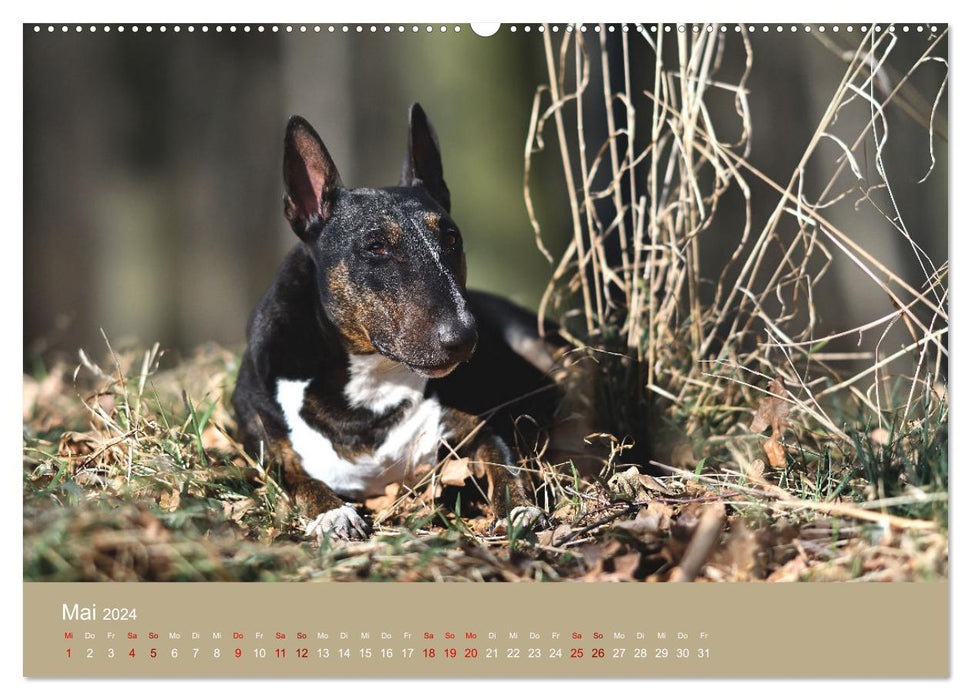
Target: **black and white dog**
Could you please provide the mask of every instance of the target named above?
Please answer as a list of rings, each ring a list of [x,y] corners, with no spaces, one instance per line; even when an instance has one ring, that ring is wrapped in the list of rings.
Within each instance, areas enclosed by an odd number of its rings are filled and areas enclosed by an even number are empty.
[[[556,399],[548,373],[552,363],[551,346],[537,335],[535,316],[495,296],[467,291],[462,235],[450,215],[450,195],[445,182],[437,136],[418,103],[410,108],[408,147],[401,183],[396,187],[346,189],[322,140],[307,121],[295,115],[287,124],[284,153],[285,215],[300,241],[286,258],[274,282],[249,321],[247,346],[233,400],[246,451],[280,465],[285,487],[311,520],[306,533],[341,539],[366,537],[370,528],[355,508],[345,502],[383,493],[386,484],[407,481],[418,464],[434,464],[449,449],[484,464],[492,485],[491,503],[496,518],[540,527],[547,523],[545,514],[528,499],[528,485],[513,453],[515,416],[528,412],[540,420],[551,418]]]

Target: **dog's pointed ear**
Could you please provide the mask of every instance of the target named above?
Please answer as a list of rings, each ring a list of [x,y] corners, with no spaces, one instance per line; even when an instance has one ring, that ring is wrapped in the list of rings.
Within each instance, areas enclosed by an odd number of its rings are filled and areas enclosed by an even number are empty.
[[[443,170],[440,149],[436,133],[420,104],[416,102],[409,108],[409,123],[408,146],[400,185],[409,186],[423,185],[431,195],[446,211],[450,211],[450,194],[443,177]]]
[[[329,153],[313,127],[303,118],[295,115],[290,118],[287,125],[284,149],[284,177],[286,192],[284,199],[285,215],[297,235],[306,240],[330,214],[332,199],[337,189],[342,186],[339,174]]]

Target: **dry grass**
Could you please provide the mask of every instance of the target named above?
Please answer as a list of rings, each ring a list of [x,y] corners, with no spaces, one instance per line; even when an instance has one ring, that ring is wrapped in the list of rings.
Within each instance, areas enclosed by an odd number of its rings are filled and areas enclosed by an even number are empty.
[[[228,406],[239,355],[213,346],[167,368],[159,349],[108,351],[99,364],[86,356],[24,378],[24,573],[31,580],[802,580],[923,580],[947,575],[947,395],[943,377],[947,354],[947,265],[934,266],[909,235],[881,161],[889,109],[901,109],[933,133],[940,93],[923,102],[909,90],[908,78],[923,65],[937,62],[934,40],[911,71],[897,76],[885,66],[895,40],[871,30],[849,54],[827,110],[788,180],[777,183],[748,161],[752,127],[747,81],[754,54],[747,34],[727,35],[715,29],[696,33],[622,33],[621,70],[611,72],[605,34],[543,33],[549,82],[536,93],[526,151],[526,201],[538,243],[554,267],[541,312],[559,319],[593,376],[592,400],[604,432],[588,438],[606,447],[600,473],[585,476],[540,448],[523,465],[535,474],[538,502],[555,516],[553,531],[490,533],[483,485],[450,460],[426,467],[416,488],[395,487],[370,502],[377,534],[368,542],[319,547],[301,536],[303,520],[279,485],[275,468],[241,452]],[[813,299],[834,259],[846,258],[892,302],[892,312],[859,327],[821,335]],[[877,207],[910,246],[927,278],[916,288],[869,253],[825,216],[835,201]],[[571,243],[558,259],[547,251],[529,189],[531,164],[544,156],[561,162],[572,221]],[[823,143],[837,143],[842,154],[828,183],[811,201],[804,192],[808,166]],[[641,96],[632,93],[630,42],[647,42],[664,61],[656,61],[653,88]],[[856,102],[867,105],[872,118],[859,134],[842,134],[836,116]],[[731,196],[743,202],[744,223],[729,236],[720,228],[719,205]],[[829,352],[827,346],[845,335],[875,340],[864,352]],[[607,140],[589,144],[591,101],[600,106]],[[731,239],[716,280],[703,276],[703,261]],[[746,56],[741,76],[721,76],[724,55],[731,50]],[[912,340],[900,350],[884,350],[883,339],[897,326],[905,326]],[[754,225],[751,202],[768,196],[777,204],[766,222]],[[732,96],[734,125],[710,106],[713,92]],[[844,188],[840,174],[865,172],[871,183]],[[602,74],[603,92],[590,90],[592,70]],[[625,114],[618,125],[612,105]]]

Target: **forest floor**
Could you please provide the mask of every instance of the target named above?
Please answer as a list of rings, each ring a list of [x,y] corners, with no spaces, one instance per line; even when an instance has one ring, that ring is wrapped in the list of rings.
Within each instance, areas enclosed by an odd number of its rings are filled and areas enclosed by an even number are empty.
[[[539,532],[490,530],[492,515],[466,462],[455,460],[427,467],[418,488],[392,485],[384,495],[365,502],[375,530],[367,541],[323,544],[303,536],[305,520],[288,498],[275,471],[245,454],[235,440],[230,398],[240,355],[218,347],[207,347],[176,363],[160,357],[158,349],[109,352],[98,363],[84,355],[77,368],[62,362],[24,376],[23,477],[25,581],[334,581],[672,581],[922,581],[948,576],[946,410],[939,425],[906,426],[893,435],[861,427],[853,454],[805,456],[791,430],[782,443],[784,467],[773,468],[772,444],[763,459],[733,460],[729,442],[713,438],[696,441],[685,468],[669,467],[661,477],[618,459],[609,461],[599,477],[583,479],[567,465],[545,465],[537,476],[548,485],[541,504],[551,513],[553,528]],[[892,495],[883,492],[873,465],[886,472],[930,474],[926,483],[906,483]],[[757,421],[772,422],[777,406],[764,402],[743,408]],[[776,440],[744,428],[736,438],[754,447]],[[928,453],[944,466],[927,470]]]

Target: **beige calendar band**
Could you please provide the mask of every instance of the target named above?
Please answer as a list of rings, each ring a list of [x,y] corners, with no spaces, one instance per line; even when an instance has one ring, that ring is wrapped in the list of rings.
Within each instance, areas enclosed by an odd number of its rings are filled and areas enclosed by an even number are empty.
[[[666,676],[753,677],[940,677],[948,675],[948,588],[946,582],[888,584],[658,584],[562,583],[540,584],[278,583],[128,584],[24,583],[24,675],[37,677],[306,676],[474,677],[493,676],[661,677]],[[100,619],[124,617],[133,608],[136,619]],[[81,620],[87,610],[98,619]]]

